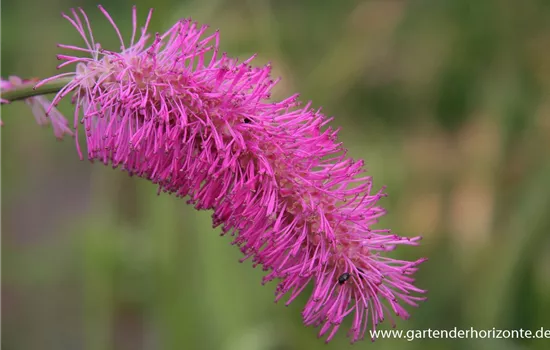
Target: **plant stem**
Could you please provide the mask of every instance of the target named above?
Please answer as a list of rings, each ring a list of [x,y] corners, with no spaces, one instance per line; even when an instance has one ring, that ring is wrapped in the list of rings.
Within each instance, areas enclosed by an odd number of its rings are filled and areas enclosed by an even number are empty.
[[[11,88],[1,92],[1,98],[7,100],[11,102],[19,100],[23,100],[27,98],[35,96],[48,94],[55,93],[59,91],[74,78],[61,78],[48,82],[41,86],[35,89],[36,82],[28,82]]]

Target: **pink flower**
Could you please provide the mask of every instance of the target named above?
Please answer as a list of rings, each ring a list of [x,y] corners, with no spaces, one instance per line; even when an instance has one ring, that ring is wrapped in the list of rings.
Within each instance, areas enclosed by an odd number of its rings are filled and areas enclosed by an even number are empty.
[[[33,96],[24,100],[27,105],[31,108],[37,124],[44,126],[51,123],[55,135],[58,139],[62,139],[65,134],[73,136],[72,130],[68,127],[68,123],[64,116],[55,108],[51,107],[50,101],[44,96]],[[32,80],[23,81],[20,77],[14,76],[10,76],[7,81],[0,79],[0,90],[7,90],[28,83],[32,82]],[[6,104],[10,102],[5,99],[0,99],[0,104]]]
[[[75,105],[75,128],[83,124],[89,159],[101,161],[158,184],[159,190],[188,198],[196,209],[213,210],[213,226],[222,226],[222,235],[229,234],[246,257],[269,272],[264,281],[278,280],[276,301],[289,294],[288,305],[312,282],[313,291],[303,311],[305,324],[321,327],[319,335],[330,341],[346,316],[354,317],[349,334],[352,342],[364,338],[369,322],[373,328],[391,313],[403,318],[409,317],[402,304],[416,306],[424,291],[414,286],[412,276],[423,259],[410,262],[388,258],[385,254],[399,245],[417,245],[421,237],[407,238],[371,228],[385,212],[376,204],[385,194],[372,190],[372,179],[365,174],[363,162],[351,159],[337,137],[337,131],[326,125],[332,120],[308,104],[300,108],[297,94],[279,102],[270,102],[270,92],[277,82],[271,79],[271,66],[251,67],[252,57],[241,63],[219,52],[219,32],[205,36],[207,28],[186,19],[180,21],[167,31],[150,37],[147,28],[152,14],[150,10],[144,27],[138,31],[135,6],[132,11],[133,27],[130,43],[126,45],[118,29],[106,11],[100,6],[119,38],[121,47],[119,52],[103,49],[93,36],[88,18],[80,8],[64,16],[84,38],[85,47],[62,45],[58,47],[90,56],[60,55],[61,67],[76,63],[76,71],[51,77],[39,84],[64,76],[74,76],[73,80],[59,92],[53,101],[54,105],[70,94]]]

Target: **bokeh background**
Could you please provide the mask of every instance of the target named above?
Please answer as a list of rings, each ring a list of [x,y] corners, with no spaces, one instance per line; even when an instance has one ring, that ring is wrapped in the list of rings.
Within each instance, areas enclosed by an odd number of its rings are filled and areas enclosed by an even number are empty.
[[[179,0],[104,1],[125,36],[131,31],[130,5],[137,3],[142,22],[149,7],[156,8],[151,29],[162,32],[183,16],[222,30],[222,50],[243,58],[258,52],[257,64],[273,62],[276,76],[284,77],[277,91],[277,99],[296,92],[336,117],[332,125],[343,127],[341,137],[355,158],[364,158],[378,188],[386,184],[389,197],[382,202],[389,212],[380,225],[403,235],[424,235],[422,246],[401,248],[394,256],[411,259],[429,257],[418,274],[418,285],[429,290],[429,300],[412,311],[411,320],[397,323],[400,329],[539,329],[550,329],[550,55],[550,2],[543,0],[385,0],[371,1]],[[17,103],[2,108],[2,314],[2,345],[5,350],[34,349],[225,349],[229,350],[342,349],[350,346],[343,330],[329,346],[316,338],[316,330],[302,326],[300,312],[306,299],[304,295],[287,308],[273,303],[274,284],[260,286],[262,271],[238,262],[240,252],[211,228],[209,212],[196,212],[183,201],[167,195],[157,196],[155,186],[110,168],[79,161],[72,140],[56,141],[50,130],[38,128],[26,106]],[[2,76],[43,77],[55,74],[57,43],[81,44],[78,34],[59,14],[73,6],[83,6],[92,19],[97,39],[106,47],[117,47],[117,38],[92,1],[52,0],[3,0],[2,5]],[[548,349],[550,339],[426,340],[382,340],[357,343],[354,348],[385,349]],[[69,105],[60,106],[69,115]]]

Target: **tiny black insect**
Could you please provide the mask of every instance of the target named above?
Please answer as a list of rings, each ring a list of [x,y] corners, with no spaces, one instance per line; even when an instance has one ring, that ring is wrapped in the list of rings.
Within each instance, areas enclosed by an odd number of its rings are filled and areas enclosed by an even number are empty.
[[[247,123],[251,123],[251,120],[248,118],[244,118],[244,123],[249,124]]]
[[[339,276],[338,281],[339,285],[343,285],[351,276],[350,274],[346,272]]]

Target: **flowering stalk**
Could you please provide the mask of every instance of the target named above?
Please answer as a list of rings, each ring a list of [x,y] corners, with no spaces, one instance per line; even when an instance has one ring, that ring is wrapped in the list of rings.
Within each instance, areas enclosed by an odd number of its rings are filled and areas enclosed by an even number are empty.
[[[31,97],[40,95],[44,95],[58,92],[73,79],[70,78],[60,78],[49,82],[37,88],[36,87],[36,81],[31,81],[23,83],[21,85],[10,87],[6,89],[1,91],[0,99],[4,100],[4,103],[8,103],[20,100],[25,100]]]
[[[44,97],[40,95],[59,91],[69,81],[66,79],[59,79],[45,84],[39,89],[35,89],[37,79],[24,80],[16,76],[12,76],[7,80],[0,79],[0,103],[5,104],[22,99],[31,108],[37,124],[44,126],[51,124],[55,135],[58,139],[62,139],[64,135],[74,136],[73,131],[68,127],[66,118]],[[3,122],[0,120],[0,126],[3,126]]]
[[[119,52],[103,49],[93,36],[90,22],[83,9],[72,10],[71,15],[63,15],[82,36],[86,46],[58,45],[76,54],[58,56],[63,62],[59,67],[76,64],[75,71],[54,76],[37,83],[37,92],[64,77],[66,82],[53,99],[49,113],[60,100],[68,96],[75,105],[74,127],[77,132],[83,124],[88,159],[121,168],[130,174],[145,178],[158,185],[160,191],[184,197],[199,210],[213,210],[213,227],[222,226],[222,235],[230,235],[247,259],[269,271],[262,283],[278,279],[276,302],[288,294],[287,305],[300,295],[308,285],[313,284],[313,290],[302,312],[304,324],[320,327],[319,335],[332,339],[346,316],[352,316],[352,326],[348,333],[352,342],[364,338],[369,323],[374,328],[392,313],[404,319],[410,316],[402,304],[416,306],[425,291],[414,286],[412,276],[424,259],[407,261],[390,258],[386,254],[400,245],[417,245],[420,237],[407,238],[392,234],[389,230],[371,228],[386,211],[376,204],[386,194],[372,189],[372,179],[365,174],[363,161],[351,159],[337,137],[338,132],[327,125],[332,120],[311,107],[311,103],[301,106],[296,94],[276,103],[270,100],[270,92],[278,81],[271,78],[271,65],[256,68],[250,65],[254,56],[240,63],[219,52],[219,32],[204,37],[207,27],[182,19],[166,32],[150,36],[146,31],[152,15],[151,9],[144,26],[138,31],[136,7],[132,12],[133,29],[130,44],[126,44],[110,15],[100,6],[100,10],[113,26],[121,47]]]

